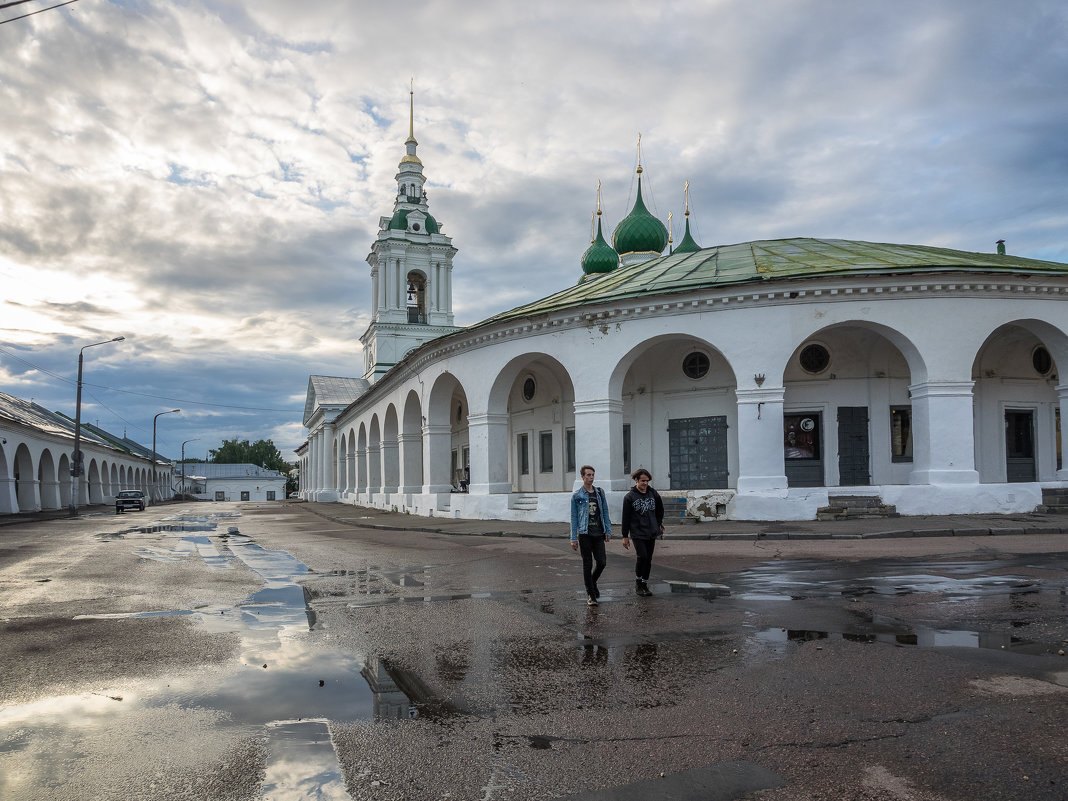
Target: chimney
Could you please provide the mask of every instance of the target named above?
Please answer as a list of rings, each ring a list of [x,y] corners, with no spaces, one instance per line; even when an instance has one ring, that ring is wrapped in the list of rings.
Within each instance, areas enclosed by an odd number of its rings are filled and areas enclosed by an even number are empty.
[[[997,255],[1006,255],[1005,240],[1000,238],[996,243],[997,247]]]

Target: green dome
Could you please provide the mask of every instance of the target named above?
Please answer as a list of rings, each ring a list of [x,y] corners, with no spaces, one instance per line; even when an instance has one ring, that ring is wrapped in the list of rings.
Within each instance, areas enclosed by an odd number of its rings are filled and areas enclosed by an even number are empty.
[[[615,229],[612,238],[612,244],[616,252],[620,255],[632,253],[652,253],[661,254],[667,246],[668,235],[665,225],[647,210],[642,198],[641,189],[641,177],[639,173],[637,196],[633,209]]]
[[[597,232],[595,240],[584,253],[581,260],[581,264],[584,275],[610,272],[618,266],[619,262],[618,255],[603,237],[600,217],[598,217]]]
[[[410,209],[398,209],[394,214],[388,226],[389,230],[407,230],[407,219]],[[426,233],[434,234],[439,233],[439,228],[437,222],[431,215],[427,214],[425,224]]]
[[[686,219],[684,238],[676,248],[671,253],[687,253],[700,251],[700,247],[691,236],[688,216]]]

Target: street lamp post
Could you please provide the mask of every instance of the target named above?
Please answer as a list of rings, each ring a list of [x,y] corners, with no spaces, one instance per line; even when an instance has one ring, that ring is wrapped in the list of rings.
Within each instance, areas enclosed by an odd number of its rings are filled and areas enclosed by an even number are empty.
[[[156,451],[156,424],[159,416],[171,413],[180,413],[181,409],[174,409],[161,412],[156,414],[153,419],[153,436],[151,485],[152,501],[156,501],[158,477],[157,474],[157,465],[158,457]]]
[[[185,472],[184,449],[185,444],[194,441],[199,441],[199,438],[195,438],[189,440],[183,441],[181,445],[181,461],[182,465],[181,484],[181,493],[184,497],[185,491]]]
[[[77,516],[78,490],[78,478],[82,472],[82,454],[80,448],[81,437],[80,425],[83,363],[84,351],[87,348],[110,343],[124,341],[125,337],[121,335],[112,339],[84,346],[79,350],[78,365],[75,426],[73,460],[71,467],[72,482],[70,503],[68,507],[69,517]]]

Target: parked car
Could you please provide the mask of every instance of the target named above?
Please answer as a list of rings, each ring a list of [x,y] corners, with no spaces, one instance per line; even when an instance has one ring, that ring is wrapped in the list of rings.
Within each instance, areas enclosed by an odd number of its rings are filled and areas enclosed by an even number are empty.
[[[115,510],[117,515],[128,509],[136,509],[140,511],[144,511],[146,507],[146,497],[144,491],[134,490],[125,490],[118,493],[115,499]]]

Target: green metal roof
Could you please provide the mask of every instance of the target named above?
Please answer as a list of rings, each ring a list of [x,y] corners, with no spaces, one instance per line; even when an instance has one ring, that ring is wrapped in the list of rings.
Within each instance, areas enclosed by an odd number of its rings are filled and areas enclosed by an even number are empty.
[[[990,253],[976,253],[936,247],[884,244],[849,240],[797,238],[780,240],[765,240],[706,248],[693,253],[678,252],[639,264],[619,268],[592,281],[585,281],[537,301],[499,314],[477,324],[482,325],[545,314],[569,308],[635,297],[781,279],[797,279],[847,274],[880,274],[957,271],[1068,274],[1068,264]]]
[[[668,238],[667,230],[663,223],[649,212],[643,201],[641,190],[641,176],[639,171],[636,199],[634,206],[629,214],[619,224],[615,229],[612,236],[612,246],[619,255],[631,253],[662,253],[666,247]]]
[[[618,267],[619,261],[617,254],[603,237],[601,220],[598,216],[596,238],[582,256],[581,265],[584,274],[601,273],[610,272]]]

